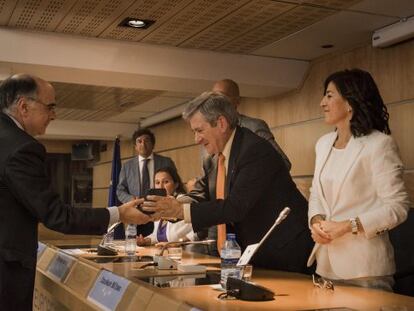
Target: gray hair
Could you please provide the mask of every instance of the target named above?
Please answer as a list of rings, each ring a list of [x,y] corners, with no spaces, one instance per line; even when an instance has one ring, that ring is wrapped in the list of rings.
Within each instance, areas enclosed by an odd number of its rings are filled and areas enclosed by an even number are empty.
[[[35,78],[29,75],[25,74],[16,74],[9,77],[3,81],[0,85],[0,107],[1,111],[6,112],[10,112],[13,105],[17,103],[17,102],[21,96],[25,96],[35,98],[37,98],[38,90],[38,86],[37,82]]]
[[[226,119],[229,124],[230,128],[233,129],[238,125],[238,114],[235,108],[227,97],[221,93],[208,91],[210,92],[205,92],[188,103],[182,115],[183,119],[187,121],[198,111],[202,114],[208,123],[212,126],[216,126],[218,118],[222,116]]]

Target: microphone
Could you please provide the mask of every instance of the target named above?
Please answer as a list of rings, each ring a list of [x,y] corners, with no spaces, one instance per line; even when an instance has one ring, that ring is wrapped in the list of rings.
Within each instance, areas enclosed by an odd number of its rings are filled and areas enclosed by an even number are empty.
[[[110,256],[116,256],[118,253],[117,249],[109,245],[105,245],[105,239],[106,241],[108,235],[114,231],[114,229],[122,222],[116,222],[108,228],[107,232],[103,237],[97,248],[97,255]]]
[[[277,219],[276,219],[275,223],[279,224],[287,217],[291,210],[289,207],[285,207],[279,214]]]
[[[262,243],[263,243],[276,227],[287,217],[291,210],[289,207],[285,207],[279,214],[275,222],[262,239],[260,240],[258,248]]]
[[[287,217],[291,210],[289,207],[285,207],[279,214],[276,220],[272,226],[258,243],[248,245],[239,260],[237,264],[238,266],[240,265],[244,265],[248,264],[253,256],[256,252],[257,250],[264,242],[277,226]]]

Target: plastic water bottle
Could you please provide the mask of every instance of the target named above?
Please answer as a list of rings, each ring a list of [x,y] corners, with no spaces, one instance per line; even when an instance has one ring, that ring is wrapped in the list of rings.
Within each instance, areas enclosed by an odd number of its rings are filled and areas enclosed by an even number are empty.
[[[125,234],[125,251],[128,256],[134,256],[136,253],[136,245],[137,247],[136,238],[137,234],[136,225],[132,224],[129,224],[126,229]]]
[[[227,233],[226,240],[222,249],[221,250],[221,278],[220,283],[222,288],[226,289],[227,278],[232,277],[240,279],[241,277],[241,267],[238,267],[237,264],[238,261],[241,256],[241,249],[237,242],[236,243],[236,238],[235,234]]]

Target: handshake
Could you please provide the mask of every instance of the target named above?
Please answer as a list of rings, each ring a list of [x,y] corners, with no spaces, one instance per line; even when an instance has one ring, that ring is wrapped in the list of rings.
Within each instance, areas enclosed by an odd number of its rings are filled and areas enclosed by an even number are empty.
[[[183,209],[183,205],[178,200],[171,196],[166,197],[165,189],[150,189],[144,198],[135,199],[118,207],[120,221],[124,223],[143,224],[163,218],[171,218],[182,219],[184,218]]]

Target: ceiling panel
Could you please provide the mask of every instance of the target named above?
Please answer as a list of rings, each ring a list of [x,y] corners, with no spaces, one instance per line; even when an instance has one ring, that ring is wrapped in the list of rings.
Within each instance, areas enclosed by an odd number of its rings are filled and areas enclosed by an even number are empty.
[[[58,106],[57,111],[57,115],[59,119],[72,120],[103,120],[131,109],[149,101],[163,93],[162,91],[152,90],[133,89],[74,84],[55,82],[53,84],[56,91],[56,97]],[[153,108],[150,112],[144,112],[144,116],[161,110]]]
[[[325,54],[334,52],[352,46],[368,43],[371,37],[372,31],[386,24],[394,22],[396,18],[374,15],[368,15],[355,12],[344,12],[333,15],[299,32],[294,35],[280,40],[263,48],[254,51],[254,54],[264,56],[275,56],[284,57],[288,56],[297,59],[310,60]],[[330,49],[323,49],[321,45],[331,44],[335,46]]]
[[[321,6],[328,8],[341,9],[341,10],[346,9],[359,2],[362,2],[359,0],[305,0],[301,2],[304,4],[308,4],[312,5]]]
[[[379,14],[389,16],[399,17],[400,18],[414,16],[414,0],[364,0],[357,4],[350,9],[375,14]]]
[[[69,11],[76,1],[77,0],[47,0],[41,1],[23,0],[18,2],[14,9],[8,25],[14,27],[44,31],[53,31],[64,17]]]
[[[234,15],[234,11],[236,10],[245,3],[250,2],[247,0],[200,0],[196,1],[193,1],[176,15],[157,29],[157,31],[150,34],[141,41],[148,43],[173,45],[176,46],[192,37],[206,28],[210,29],[212,25],[217,25],[222,18],[228,15]]]
[[[242,34],[246,33],[251,30],[259,27],[267,22],[272,20],[276,17],[289,10],[296,7],[295,5],[275,1],[263,0],[257,0],[251,1],[236,11],[210,26],[206,29],[180,45],[181,47],[190,48],[194,48],[214,50],[218,49],[227,43],[238,37]]]
[[[16,1],[0,0],[0,25],[2,26],[7,25],[11,17],[11,15],[17,3]]]
[[[116,19],[111,24],[99,37],[125,40],[138,41],[152,32],[156,32],[159,27],[175,15],[180,13],[188,4],[192,2],[191,0],[166,0],[162,1],[158,0],[141,0],[135,1],[132,6],[120,16]],[[156,21],[153,25],[147,29],[135,29],[117,26],[125,17],[132,17]]]
[[[83,1],[77,1],[68,14],[63,18],[56,31],[65,33],[78,34],[89,36],[97,36],[107,28],[112,22],[115,19],[125,11],[134,1],[132,0],[85,0]]]
[[[162,95],[164,96],[159,96],[149,100],[144,103],[131,108],[131,111],[151,112],[151,114],[155,112],[159,112],[186,102],[192,99],[194,97],[172,97],[166,96]]]
[[[298,31],[332,14],[336,13],[336,10],[309,6],[298,6],[293,9],[262,25],[219,48],[220,51],[242,53],[249,53],[252,51],[269,44],[281,38]]]
[[[119,114],[108,117],[105,121],[111,122],[130,123],[137,123],[142,119],[143,119],[154,113],[149,112],[129,111],[129,110]]]

